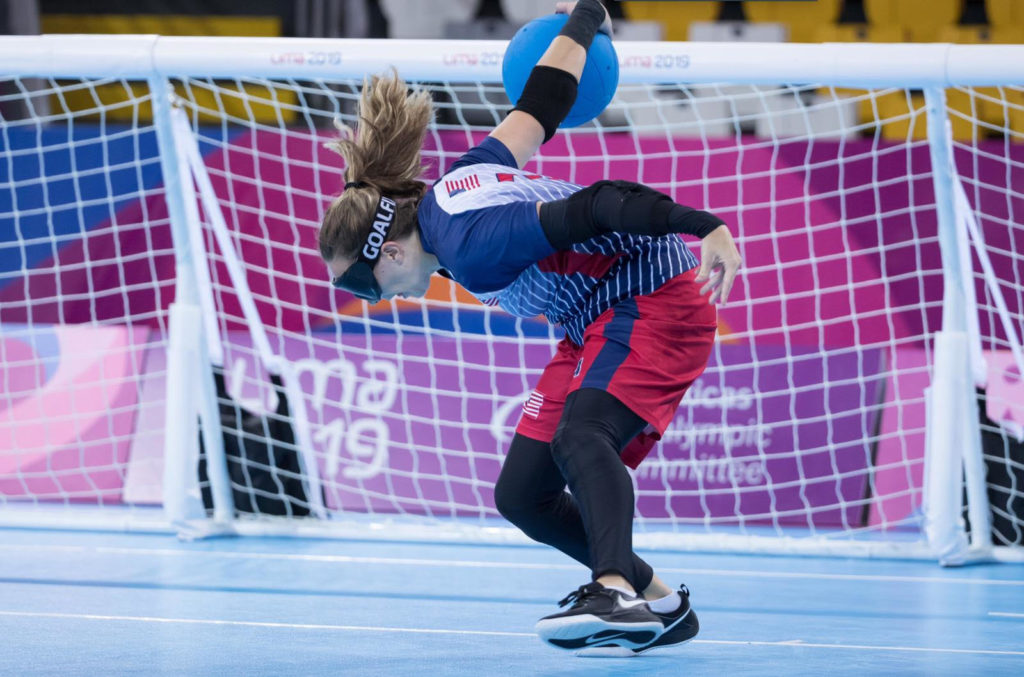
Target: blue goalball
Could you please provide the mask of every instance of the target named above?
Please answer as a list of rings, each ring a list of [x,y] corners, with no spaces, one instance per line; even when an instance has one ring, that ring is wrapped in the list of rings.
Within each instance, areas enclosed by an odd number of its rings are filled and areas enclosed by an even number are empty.
[[[610,38],[603,33],[598,33],[588,51],[586,63],[580,80],[576,102],[559,128],[573,127],[586,123],[599,115],[611,101],[616,91],[619,75],[618,58]],[[516,102],[521,95],[530,72],[569,18],[567,14],[552,14],[535,19],[523,26],[511,40],[505,52],[502,67],[502,77],[505,90],[511,102]]]

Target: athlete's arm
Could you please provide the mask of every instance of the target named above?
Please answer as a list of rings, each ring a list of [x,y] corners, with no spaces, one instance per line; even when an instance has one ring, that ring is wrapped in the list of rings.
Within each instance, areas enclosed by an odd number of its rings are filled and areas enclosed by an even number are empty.
[[[688,234],[703,238],[725,222],[713,214],[676,203],[670,196],[635,182],[601,180],[562,199],[538,203],[538,215],[545,234],[556,249],[562,250],[600,235],[613,232],[641,235],[660,236],[674,233]]]
[[[710,301],[725,303],[741,262],[738,250],[724,221],[711,213],[678,204],[669,196],[637,183],[622,181],[600,181],[563,199],[536,204],[542,231],[556,250],[570,249],[573,244],[584,242],[596,236],[613,232],[639,235],[660,236],[671,234],[689,234],[702,238],[702,262],[697,281],[706,282],[701,293],[713,292]]]
[[[513,153],[519,167],[523,167],[542,144],[551,138],[574,104],[579,80],[585,64],[587,50],[597,31],[611,32],[610,17],[599,0],[580,0],[580,2],[561,2],[556,5],[556,13],[569,13],[570,17],[562,31],[552,42],[534,68],[514,109],[490,134],[502,142]]]
[[[514,109],[489,135],[497,139],[506,145],[516,158],[517,167],[522,168],[537,150],[543,142],[544,132],[539,122],[530,115]]]

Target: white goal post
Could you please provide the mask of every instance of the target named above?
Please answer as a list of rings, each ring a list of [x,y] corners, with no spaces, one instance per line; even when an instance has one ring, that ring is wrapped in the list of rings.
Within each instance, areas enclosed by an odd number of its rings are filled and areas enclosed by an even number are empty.
[[[518,413],[561,334],[541,320],[515,320],[438,277],[423,300],[368,305],[331,289],[315,248],[319,215],[341,188],[341,160],[324,148],[336,119],[352,124],[362,79],[391,69],[433,94],[438,111],[424,150],[429,182],[482,137],[509,109],[499,82],[504,42],[347,40],[54,35],[0,38],[0,477],[0,525],[98,526],[133,529],[522,542],[493,508],[493,486]],[[635,473],[637,544],[649,547],[933,558],[950,565],[983,558],[1024,559],[1024,45],[803,44],[620,42],[620,92],[602,117],[545,145],[527,168],[583,184],[607,177],[637,180],[724,217],[732,226],[746,263],[732,300],[719,314],[719,339],[708,369],[691,390],[659,446]]]

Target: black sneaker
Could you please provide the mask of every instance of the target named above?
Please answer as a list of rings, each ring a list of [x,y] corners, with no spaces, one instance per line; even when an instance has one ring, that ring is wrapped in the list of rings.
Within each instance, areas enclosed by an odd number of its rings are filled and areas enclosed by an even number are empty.
[[[570,609],[542,618],[534,628],[542,640],[556,648],[577,651],[595,647],[616,647],[629,650],[641,650],[652,645],[662,633],[665,626],[660,617],[651,612],[644,600],[603,586],[594,582],[582,586],[558,603],[561,608],[571,603]]]
[[[660,619],[663,625],[663,632],[654,640],[645,646],[632,649],[635,654],[645,653],[653,649],[683,644],[691,640],[699,633],[699,621],[689,602],[689,590],[685,585],[681,585],[678,594],[682,601],[678,609],[667,614],[651,612]]]

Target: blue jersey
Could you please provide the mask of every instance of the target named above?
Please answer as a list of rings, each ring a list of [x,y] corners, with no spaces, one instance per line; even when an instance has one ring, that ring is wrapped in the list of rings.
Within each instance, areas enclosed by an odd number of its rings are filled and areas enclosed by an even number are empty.
[[[514,157],[504,144],[491,136],[462,156],[423,198],[418,211],[422,247],[436,257],[452,278],[484,303],[499,306],[517,317],[545,316],[548,321],[562,326],[571,341],[582,346],[584,329],[606,310],[625,299],[652,293],[666,281],[699,265],[694,255],[677,235],[657,237],[614,233],[598,236],[563,251],[555,251],[543,233],[535,203],[562,199],[581,189],[578,185],[518,169]]]

